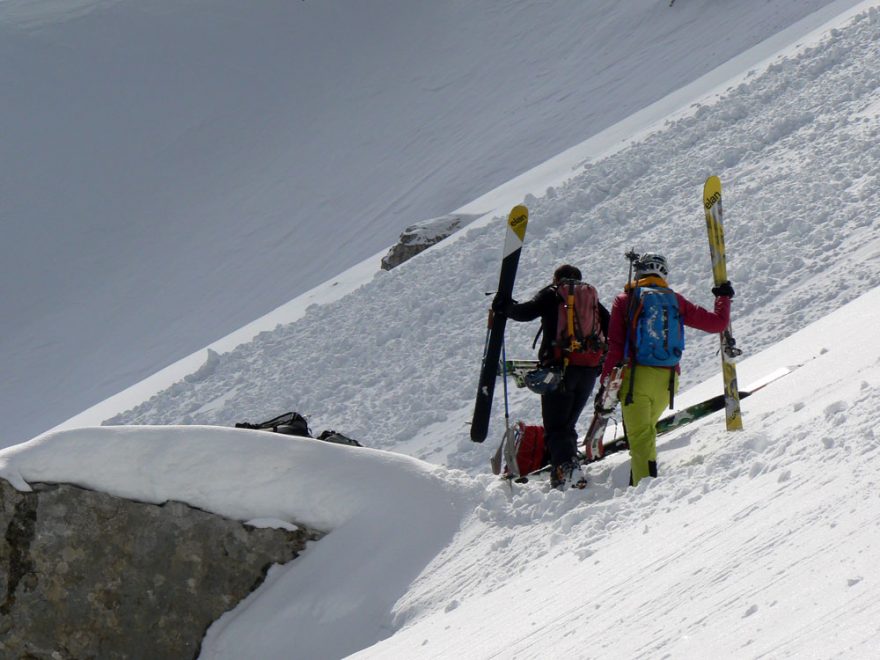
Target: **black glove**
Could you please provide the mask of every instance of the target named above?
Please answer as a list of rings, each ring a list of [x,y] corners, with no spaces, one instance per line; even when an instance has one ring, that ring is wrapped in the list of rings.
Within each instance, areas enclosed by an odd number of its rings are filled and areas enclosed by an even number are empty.
[[[491,308],[494,314],[498,316],[508,316],[511,308],[516,302],[511,298],[497,293],[492,302]]]
[[[712,289],[712,292],[716,297],[721,296],[727,296],[725,297],[733,298],[735,294],[734,290],[730,282],[726,281]]]

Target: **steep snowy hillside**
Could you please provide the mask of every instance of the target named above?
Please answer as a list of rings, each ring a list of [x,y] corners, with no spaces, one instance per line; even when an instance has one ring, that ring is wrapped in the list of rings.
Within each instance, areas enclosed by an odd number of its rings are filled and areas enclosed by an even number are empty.
[[[177,0],[3,0],[0,4],[0,54],[5,95],[0,110],[4,145],[0,186],[0,295],[3,445],[24,440],[200,348],[389,245],[408,223],[446,213],[675,89],[817,9],[853,5],[857,0],[752,0],[729,3],[689,0],[670,8],[665,0],[474,3],[336,0],[332,2]]]
[[[708,98],[646,138],[583,166],[574,178],[540,198],[525,199],[532,213],[516,291],[522,299],[547,282],[553,267],[564,260],[579,264],[607,302],[621,286],[627,272],[623,252],[631,247],[663,251],[671,261],[671,284],[697,302],[710,303],[711,279],[700,198],[702,182],[709,173],[718,173],[724,183],[730,274],[738,292],[734,305],[737,335],[748,355],[767,347],[880,283],[880,203],[872,192],[880,182],[880,80],[877,38],[880,13],[873,6],[848,25],[825,34],[823,40],[794,48],[761,71],[746,72],[720,96]],[[374,447],[392,449],[473,472],[484,471],[490,447],[471,444],[467,431],[484,331],[487,292],[495,286],[502,236],[502,220],[489,218],[452,240],[375,279],[337,303],[312,307],[303,319],[263,335],[214,361],[209,368],[111,421],[115,423],[221,423],[265,418],[292,408],[311,416],[313,429],[337,428]],[[716,338],[692,332],[683,364],[685,388],[717,370]],[[510,326],[508,354],[529,356],[536,324]],[[521,391],[512,396],[515,415],[538,420],[538,398]],[[499,401],[493,433],[501,434]]]
[[[627,489],[628,458],[619,454],[589,468],[590,487],[583,491],[549,491],[537,481],[511,486],[488,474],[472,476],[390,452],[343,446],[263,432],[200,426],[86,428],[55,433],[0,451],[0,476],[26,492],[35,481],[72,483],[145,502],[181,501],[262,527],[306,522],[330,533],[291,564],[271,569],[264,585],[207,630],[200,657],[206,660],[249,658],[331,660],[351,655],[380,658],[646,658],[873,657],[880,641],[880,591],[875,550],[880,540],[880,499],[878,495],[880,347],[872,338],[880,318],[880,288],[874,290],[739,365],[739,374],[747,381],[786,365],[796,370],[745,401],[746,426],[743,432],[727,433],[720,413],[662,437],[659,446],[660,477]],[[682,397],[719,391],[717,374]]]
[[[875,347],[855,352],[851,347],[869,344],[880,292],[876,289],[740,365],[745,373],[802,363],[799,369],[744,402],[748,418],[744,432],[727,433],[720,414],[665,436],[658,444],[661,477],[629,489],[627,457],[614,456],[588,469],[591,484],[585,492],[546,493],[531,484],[511,488],[496,481],[457,536],[425,570],[395,609],[394,636],[354,656],[360,658],[547,658],[872,658],[880,646],[880,580],[872,550],[880,540],[880,438],[877,433],[880,353]]]

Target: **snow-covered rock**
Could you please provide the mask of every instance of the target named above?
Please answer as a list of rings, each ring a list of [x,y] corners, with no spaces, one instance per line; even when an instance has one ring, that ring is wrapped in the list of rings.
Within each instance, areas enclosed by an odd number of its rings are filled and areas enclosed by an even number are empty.
[[[391,270],[423,251],[453,234],[476,217],[471,215],[447,215],[417,223],[408,227],[401,233],[398,243],[393,246],[381,261],[382,270]]]

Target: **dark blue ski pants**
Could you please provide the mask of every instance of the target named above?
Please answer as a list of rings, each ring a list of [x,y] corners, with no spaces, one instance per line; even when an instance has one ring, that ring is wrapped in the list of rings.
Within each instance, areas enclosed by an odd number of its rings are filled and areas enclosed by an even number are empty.
[[[576,425],[581,414],[591,396],[599,371],[599,367],[591,367],[568,365],[562,384],[556,390],[542,396],[542,414],[546,445],[549,449],[551,464],[554,468],[565,463],[576,460],[578,435]]]

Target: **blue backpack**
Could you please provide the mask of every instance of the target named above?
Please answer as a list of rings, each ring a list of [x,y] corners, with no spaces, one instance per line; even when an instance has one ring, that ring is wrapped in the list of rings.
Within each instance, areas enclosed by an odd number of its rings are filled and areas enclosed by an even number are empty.
[[[685,347],[684,326],[676,294],[669,288],[658,286],[637,287],[633,290],[632,315],[630,319],[625,352],[625,357],[633,356],[635,364],[652,366],[673,367],[679,363]]]

